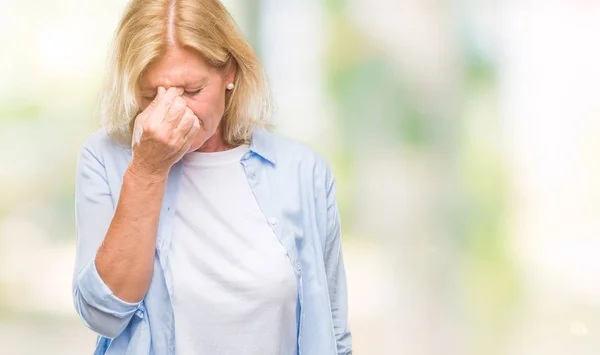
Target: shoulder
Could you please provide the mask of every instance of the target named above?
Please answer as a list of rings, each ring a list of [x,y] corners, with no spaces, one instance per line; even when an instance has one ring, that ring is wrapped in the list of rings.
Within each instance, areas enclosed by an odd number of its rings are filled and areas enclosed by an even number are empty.
[[[254,135],[259,153],[265,154],[267,159],[273,160],[277,165],[281,165],[285,167],[301,167],[306,169],[326,171],[330,173],[331,169],[329,164],[322,155],[306,144],[279,134],[261,130]]]
[[[124,147],[115,141],[103,130],[99,129],[88,136],[83,143],[79,152],[77,160],[76,177],[83,183],[97,183],[101,177],[108,185],[121,183],[123,174],[130,162],[131,158],[131,150]]]
[[[278,170],[282,170],[303,176],[310,176],[315,185],[320,186],[325,186],[333,184],[333,176],[331,166],[323,156],[315,150],[306,144],[296,140],[277,134],[262,130],[254,134],[256,144],[260,154],[264,154],[265,158],[274,162]]]
[[[130,149],[127,148],[118,143],[114,140],[102,129],[98,129],[88,136],[86,140],[83,143],[80,152],[80,157],[85,156],[90,156],[94,158],[103,165],[108,161],[112,159],[117,159],[123,156],[127,156],[131,154]]]

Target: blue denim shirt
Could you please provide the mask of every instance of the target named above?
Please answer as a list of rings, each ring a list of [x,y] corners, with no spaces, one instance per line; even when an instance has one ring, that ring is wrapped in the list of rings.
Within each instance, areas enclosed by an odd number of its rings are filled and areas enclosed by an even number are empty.
[[[352,355],[351,334],[348,327],[347,290],[340,238],[340,221],[335,195],[335,186],[330,167],[322,157],[304,145],[258,128],[254,133],[249,151],[241,160],[250,186],[260,207],[286,251],[298,281],[298,355]],[[78,159],[76,187],[76,213],[77,251],[73,285],[74,306],[85,324],[99,335],[94,354],[127,355],[175,355],[174,322],[171,301],[172,279],[167,260],[172,235],[177,193],[183,167],[181,162],[174,165],[169,175],[158,227],[154,270],[150,288],[140,303],[128,303],[115,296],[103,281],[96,270],[94,258],[111,222],[120,192],[124,173],[131,160],[131,151],[114,142],[99,130],[84,143]]]

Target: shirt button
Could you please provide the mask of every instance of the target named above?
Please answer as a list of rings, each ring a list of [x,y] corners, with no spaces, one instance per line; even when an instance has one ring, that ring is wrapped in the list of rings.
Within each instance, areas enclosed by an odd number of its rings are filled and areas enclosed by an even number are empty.
[[[277,223],[277,219],[274,217],[270,217],[268,221],[270,225],[276,225]]]
[[[250,177],[253,181],[256,177],[256,174],[254,173],[253,172],[250,176]]]

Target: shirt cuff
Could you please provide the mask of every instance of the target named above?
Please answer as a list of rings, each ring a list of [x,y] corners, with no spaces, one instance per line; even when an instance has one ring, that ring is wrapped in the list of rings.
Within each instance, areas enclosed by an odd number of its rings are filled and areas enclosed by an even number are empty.
[[[81,272],[78,280],[79,292],[87,304],[101,311],[112,315],[119,318],[124,318],[130,316],[140,308],[142,301],[131,303],[125,301],[115,296],[99,275],[95,265],[95,260],[92,260]]]

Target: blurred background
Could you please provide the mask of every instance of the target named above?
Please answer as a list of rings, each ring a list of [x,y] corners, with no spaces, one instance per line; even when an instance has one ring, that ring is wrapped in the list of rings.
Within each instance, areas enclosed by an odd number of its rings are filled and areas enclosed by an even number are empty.
[[[273,120],[279,133],[303,141],[322,153],[332,164],[337,179],[349,289],[351,326],[356,354],[475,355],[597,354],[600,348],[600,102],[600,0],[511,1],[473,0],[223,0],[260,56],[270,78],[277,106]],[[74,259],[74,184],[76,157],[85,138],[100,125],[93,115],[109,43],[126,1],[122,0],[0,0],[0,355],[46,354],[51,355],[91,354],[96,338],[79,320],[72,305],[71,282]]]

